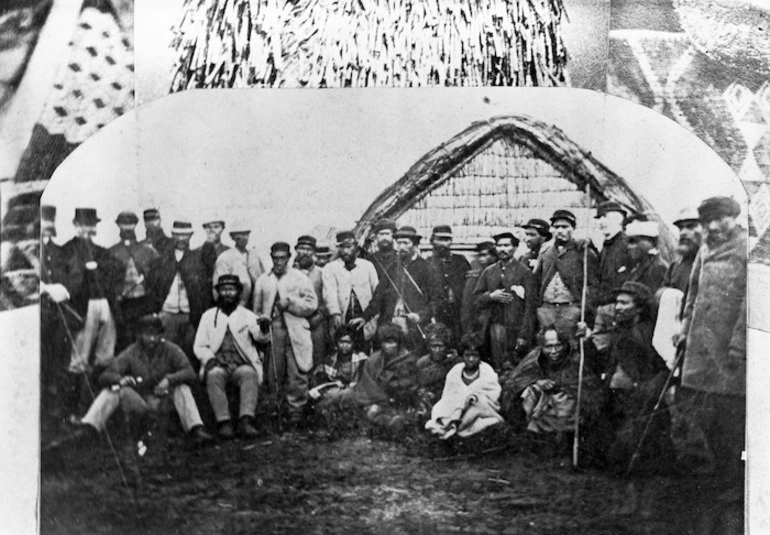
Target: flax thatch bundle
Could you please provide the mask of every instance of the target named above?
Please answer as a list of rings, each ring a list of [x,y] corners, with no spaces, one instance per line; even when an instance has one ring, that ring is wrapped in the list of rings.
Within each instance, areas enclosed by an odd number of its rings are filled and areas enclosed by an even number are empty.
[[[172,44],[177,53],[170,91],[199,88],[279,87],[456,86],[545,86],[563,85],[566,79],[565,66],[567,57],[559,29],[565,15],[562,0],[236,0],[185,0],[182,14],[174,29]]]

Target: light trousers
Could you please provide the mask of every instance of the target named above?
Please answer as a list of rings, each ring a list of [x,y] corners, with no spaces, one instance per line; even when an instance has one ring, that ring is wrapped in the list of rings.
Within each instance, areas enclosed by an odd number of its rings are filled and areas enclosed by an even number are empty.
[[[223,422],[231,419],[229,404],[226,392],[226,386],[229,381],[237,385],[239,390],[239,417],[249,416],[254,417],[257,405],[259,384],[257,371],[250,365],[245,364],[239,366],[231,373],[225,368],[216,366],[208,371],[206,377],[206,387],[209,399],[217,422]]]
[[[116,326],[107,299],[89,299],[84,328],[75,334],[74,346],[72,349],[69,367],[69,371],[73,373],[82,373],[88,370],[91,355],[93,351],[95,364],[101,367],[107,367],[114,357],[116,341]]]

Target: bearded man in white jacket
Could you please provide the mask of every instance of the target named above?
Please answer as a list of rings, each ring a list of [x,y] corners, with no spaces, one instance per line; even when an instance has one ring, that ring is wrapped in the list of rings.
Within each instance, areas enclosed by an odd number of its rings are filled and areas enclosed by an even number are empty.
[[[217,305],[204,313],[199,324],[194,345],[194,353],[201,363],[200,371],[218,424],[218,435],[224,439],[233,438],[235,433],[232,422],[226,390],[226,384],[231,381],[239,387],[239,414],[238,433],[245,438],[252,438],[258,435],[255,425],[255,414],[259,390],[263,377],[262,359],[256,344],[265,341],[266,337],[261,331],[255,314],[238,303],[243,286],[237,275],[227,274],[219,277],[216,286],[218,297]]]

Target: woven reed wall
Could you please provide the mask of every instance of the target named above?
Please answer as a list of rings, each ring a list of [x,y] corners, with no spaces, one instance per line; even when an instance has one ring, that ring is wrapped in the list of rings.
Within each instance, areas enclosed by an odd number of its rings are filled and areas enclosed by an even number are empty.
[[[463,163],[440,184],[429,191],[399,218],[399,225],[413,225],[423,236],[429,236],[433,226],[437,224],[451,224],[456,243],[473,243],[499,230],[520,225],[535,217],[548,220],[553,211],[560,208],[570,209],[577,216],[579,226],[586,227],[594,212],[587,208],[586,195],[549,163],[536,155],[527,147],[516,144],[507,138],[497,138]]]

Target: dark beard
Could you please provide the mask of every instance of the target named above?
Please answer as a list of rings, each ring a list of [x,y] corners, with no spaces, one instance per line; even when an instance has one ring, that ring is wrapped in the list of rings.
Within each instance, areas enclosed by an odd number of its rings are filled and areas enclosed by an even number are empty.
[[[121,240],[125,240],[136,241],[136,235],[135,230],[131,229],[121,229],[120,232],[120,238]]]
[[[308,269],[314,265],[314,261],[312,257],[310,256],[303,256],[297,259],[297,265],[302,269]]]
[[[237,307],[238,303],[238,299],[226,299],[220,298],[218,301],[218,306],[222,312],[228,315],[234,311]]]

